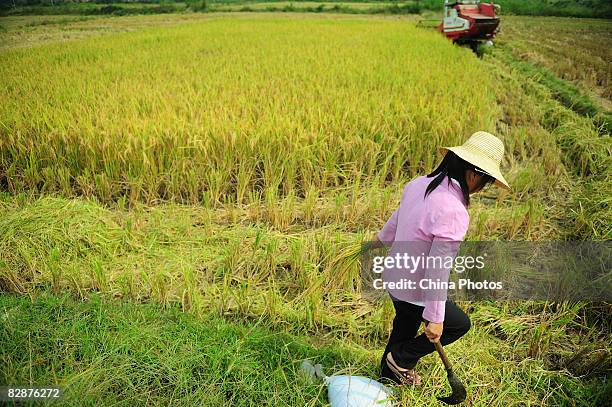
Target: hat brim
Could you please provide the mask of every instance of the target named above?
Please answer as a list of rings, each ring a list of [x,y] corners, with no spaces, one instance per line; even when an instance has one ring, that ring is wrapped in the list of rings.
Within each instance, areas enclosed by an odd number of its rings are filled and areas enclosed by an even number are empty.
[[[456,146],[454,147],[444,147],[440,148],[440,152],[444,153],[449,150],[453,152],[462,159],[479,168],[495,179],[495,185],[501,188],[510,189],[509,184],[501,173],[497,164],[493,161],[486,158],[481,155],[476,154],[462,146]]]

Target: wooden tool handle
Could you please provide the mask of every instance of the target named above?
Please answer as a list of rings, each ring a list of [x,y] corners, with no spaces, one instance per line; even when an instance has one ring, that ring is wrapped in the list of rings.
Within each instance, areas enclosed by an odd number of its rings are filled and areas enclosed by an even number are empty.
[[[448,370],[452,369],[451,363],[450,362],[440,342],[435,342],[434,344],[437,351],[441,358],[446,369]]]

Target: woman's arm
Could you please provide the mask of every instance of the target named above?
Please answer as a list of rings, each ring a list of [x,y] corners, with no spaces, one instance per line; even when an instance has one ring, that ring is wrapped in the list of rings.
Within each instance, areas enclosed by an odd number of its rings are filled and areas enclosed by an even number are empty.
[[[384,226],[377,235],[375,241],[380,243],[381,245],[384,244],[390,245],[395,239],[396,232],[397,228],[399,210],[400,208],[398,207],[391,216]]]
[[[447,282],[452,268],[442,266],[449,264],[448,258],[454,259],[459,249],[460,243],[464,238],[469,224],[469,216],[465,208],[441,207],[435,217],[431,230],[434,237],[428,258],[441,259],[440,263],[434,261],[434,266],[425,268],[424,278],[437,282]],[[437,342],[442,334],[444,317],[445,316],[446,290],[428,290],[424,296],[425,308],[422,315],[425,320],[429,322],[424,330],[431,342]],[[437,263],[442,267],[436,267]]]

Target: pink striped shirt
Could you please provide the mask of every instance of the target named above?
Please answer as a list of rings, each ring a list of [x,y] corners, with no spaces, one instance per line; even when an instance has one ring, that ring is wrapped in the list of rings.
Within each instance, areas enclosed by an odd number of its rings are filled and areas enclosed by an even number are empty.
[[[391,253],[398,250],[401,242],[428,242],[425,246],[432,250],[431,245],[435,242],[459,242],[463,240],[469,225],[469,216],[462,192],[458,182],[454,180],[449,184],[448,177],[424,199],[425,191],[428,185],[434,178],[420,176],[405,185],[399,207],[393,214],[378,234],[378,238],[387,245],[391,245]],[[440,322],[444,321],[445,301],[426,298],[422,301],[416,300],[407,301],[424,307],[423,318],[431,322]],[[427,274],[427,270],[421,270],[417,273],[411,277],[420,278]],[[442,279],[447,281],[450,270],[446,270]],[[395,298],[392,290],[390,295]],[[415,294],[419,294],[418,287]]]

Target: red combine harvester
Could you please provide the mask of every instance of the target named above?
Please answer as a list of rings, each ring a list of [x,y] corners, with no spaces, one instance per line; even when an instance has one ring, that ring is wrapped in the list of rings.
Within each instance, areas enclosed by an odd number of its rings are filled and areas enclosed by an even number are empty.
[[[492,2],[488,3],[482,3],[478,0],[466,1],[453,1],[445,0],[444,5],[444,16],[442,22],[437,26],[438,30],[455,43],[462,45],[469,45],[475,51],[479,44],[483,42],[487,45],[492,45],[492,40],[498,32],[499,23],[499,19],[496,15],[496,10],[500,8]]]

